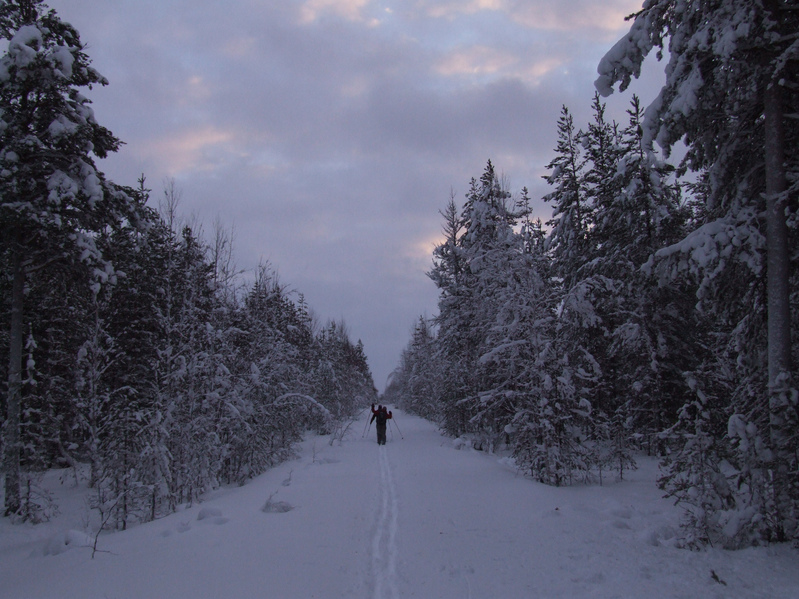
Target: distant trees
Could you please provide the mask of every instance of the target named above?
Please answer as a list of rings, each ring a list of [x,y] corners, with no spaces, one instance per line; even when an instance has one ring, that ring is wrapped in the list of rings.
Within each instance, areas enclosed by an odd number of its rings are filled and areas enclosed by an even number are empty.
[[[8,394],[1,403],[6,515],[34,521],[46,515],[48,498],[36,495],[35,473],[56,466],[88,464],[95,505],[109,526],[124,528],[131,522],[151,520],[223,483],[242,483],[288,456],[305,431],[341,429],[358,410],[377,399],[362,343],[352,343],[343,322],[317,325],[304,299],[287,288],[266,264],[249,279],[236,276],[230,261],[232,240],[219,230],[209,245],[197,230],[179,222],[175,184],[167,184],[161,214],[148,205],[150,194],[143,177],[137,189],[122,188],[105,180],[92,160],[117,149],[120,141],[96,122],[81,88],[107,83],[91,66],[75,30],[37,0],[0,2],[0,34],[9,44],[0,61],[0,248],[2,313],[9,326],[0,329],[0,370],[8,382]]]
[[[408,346],[402,353],[399,366],[392,376],[385,398],[389,402],[401,404],[406,410],[433,421],[441,421],[440,404],[430,399],[440,396],[442,381],[440,377],[441,369],[435,366],[437,346],[433,325],[425,317],[419,317],[411,336]]]

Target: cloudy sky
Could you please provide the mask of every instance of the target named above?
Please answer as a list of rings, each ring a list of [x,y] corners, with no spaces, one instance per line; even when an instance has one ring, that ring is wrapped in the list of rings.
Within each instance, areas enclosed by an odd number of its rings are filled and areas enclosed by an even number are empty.
[[[596,66],[603,55],[629,28],[623,17],[641,7],[639,0],[82,0],[49,0],[47,4],[78,29],[94,65],[111,83],[90,93],[98,121],[127,143],[118,154],[102,162],[101,169],[116,183],[133,185],[143,172],[157,201],[167,180],[173,179],[182,195],[181,212],[200,221],[210,232],[216,219],[235,231],[236,265],[251,271],[262,261],[270,261],[285,284],[301,292],[322,321],[344,318],[354,339],[363,339],[377,387],[382,390],[418,316],[436,314],[437,290],[426,276],[442,222],[438,213],[453,191],[460,202],[472,177],[479,177],[490,158],[516,193],[525,185],[536,199],[548,192],[542,178],[555,146],[557,120],[562,104],[572,109],[578,127],[588,123]],[[646,103],[653,99],[660,65],[632,87]],[[610,114],[623,121],[629,94],[608,98]],[[551,212],[541,201],[535,210],[545,219]]]

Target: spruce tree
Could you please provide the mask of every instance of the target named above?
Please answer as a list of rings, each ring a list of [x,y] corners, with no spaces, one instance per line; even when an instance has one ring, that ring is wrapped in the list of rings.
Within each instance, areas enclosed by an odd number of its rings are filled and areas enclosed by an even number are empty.
[[[92,67],[76,30],[38,0],[10,0],[0,5],[0,36],[9,43],[0,61],[0,229],[0,237],[12,280],[11,293],[7,413],[4,431],[6,485],[5,512],[12,515],[20,510],[20,397],[24,324],[24,291],[27,279],[34,270],[54,261],[79,262],[92,266],[95,289],[107,279],[113,268],[100,255],[93,234],[133,216],[134,203],[121,189],[106,180],[96,168],[93,156],[101,158],[118,149],[120,141],[97,122],[82,90],[108,82]]]
[[[571,288],[574,284],[579,268],[589,259],[588,234],[593,224],[593,210],[588,201],[585,182],[585,159],[581,142],[582,133],[575,128],[572,116],[567,107],[563,106],[558,123],[558,142],[555,150],[556,156],[546,167],[552,172],[544,178],[555,189],[545,196],[544,200],[553,204],[553,216],[547,223],[551,230],[546,249],[552,253],[554,274],[562,279],[565,288]]]
[[[762,468],[768,475],[756,478],[761,488],[751,490],[764,501],[742,510],[741,527],[757,521],[767,523],[760,532],[768,540],[785,540],[799,536],[799,492],[797,392],[793,381],[790,226],[795,227],[792,181],[799,128],[790,116],[798,107],[795,33],[799,25],[799,16],[792,6],[772,0],[738,0],[722,3],[667,0],[649,0],[635,16],[629,33],[612,48],[599,64],[598,91],[609,95],[617,82],[623,91],[639,73],[645,57],[656,47],[660,57],[668,42],[669,61],[664,88],[647,110],[643,125],[644,139],[655,141],[667,152],[680,140],[688,147],[682,167],[706,176],[705,205],[701,225],[682,242],[659,254],[669,270],[690,271],[700,278],[700,299],[704,307],[719,314],[720,333],[737,337],[734,363],[738,364],[730,410],[735,421],[745,420],[744,430],[760,439],[756,445],[764,449],[753,463],[753,453],[742,452],[736,461],[740,473]],[[749,281],[765,275],[765,294]],[[766,364],[759,359],[760,348],[765,349]],[[769,331],[765,338],[759,334],[762,327]],[[745,304],[744,314],[735,314]]]
[[[448,433],[457,436],[468,430],[468,418],[459,401],[467,394],[465,389],[469,367],[467,344],[468,319],[465,315],[469,294],[466,282],[466,266],[460,241],[463,233],[463,223],[452,195],[444,211],[440,212],[444,222],[443,227],[444,241],[432,251],[434,264],[428,275],[439,289],[439,313],[433,320],[438,329],[437,361],[443,368],[439,398],[442,426]]]

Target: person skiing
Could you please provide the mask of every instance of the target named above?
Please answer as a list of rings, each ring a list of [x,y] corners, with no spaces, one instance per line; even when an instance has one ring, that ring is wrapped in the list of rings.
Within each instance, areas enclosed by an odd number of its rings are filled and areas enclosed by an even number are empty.
[[[392,412],[387,410],[387,406],[378,405],[377,410],[373,403],[371,409],[373,414],[370,423],[376,420],[377,441],[379,445],[386,445],[386,436],[387,420],[392,419]]]

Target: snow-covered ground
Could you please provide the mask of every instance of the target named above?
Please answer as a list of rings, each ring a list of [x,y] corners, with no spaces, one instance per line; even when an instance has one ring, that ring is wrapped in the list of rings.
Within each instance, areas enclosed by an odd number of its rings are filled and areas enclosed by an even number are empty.
[[[785,546],[730,552],[714,549],[695,553],[672,546],[680,511],[655,488],[656,462],[642,458],[639,471],[629,473],[629,480],[597,486],[550,488],[522,477],[501,457],[467,449],[458,450],[428,422],[394,411],[404,439],[395,427],[386,446],[376,445],[373,427],[366,438],[361,437],[365,421],[355,425],[344,444],[330,446],[325,438],[310,438],[302,445],[300,458],[280,465],[241,488],[224,488],[209,494],[203,502],[152,523],[100,536],[98,554],[83,546],[88,515],[85,488],[67,475],[62,485],[55,474],[48,479],[59,497],[61,515],[47,524],[14,526],[0,519],[0,597],[21,598],[249,598],[517,598],[584,597],[799,598],[799,552]]]

